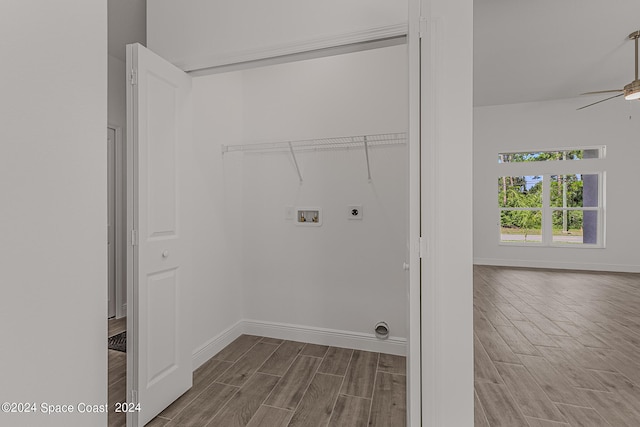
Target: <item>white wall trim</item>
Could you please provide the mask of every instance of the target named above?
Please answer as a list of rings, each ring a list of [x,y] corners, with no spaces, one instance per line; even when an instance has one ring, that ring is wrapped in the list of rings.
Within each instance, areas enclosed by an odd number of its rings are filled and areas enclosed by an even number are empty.
[[[409,100],[409,115],[408,126],[409,146],[408,155],[409,179],[408,183],[409,191],[409,224],[408,243],[409,283],[408,298],[407,375],[407,426],[416,427],[421,425],[422,395],[422,355],[421,340],[422,335],[421,324],[422,290],[421,286],[420,251],[421,219],[421,173],[426,173],[421,171],[421,73],[421,43],[419,38],[421,9],[420,0],[409,0],[409,31],[407,39],[409,82],[408,80]]]
[[[243,323],[244,333],[288,340],[300,341],[309,343],[349,348],[360,350],[378,352],[406,356],[406,339],[398,337],[390,337],[384,340],[377,339],[374,334],[368,334],[356,332],[282,323],[245,319]]]
[[[307,326],[247,319],[243,319],[232,325],[200,347],[193,351],[192,362],[192,367],[194,371],[214,356],[238,337],[243,334],[253,335],[325,345],[406,356],[406,339],[398,337],[390,337],[385,340],[378,340],[374,334],[368,334]]]
[[[313,51],[380,40],[388,39],[406,36],[407,32],[407,22],[393,25],[378,27],[357,31],[320,37],[254,49],[249,49],[238,51],[228,52],[205,56],[195,59],[179,59],[174,61],[175,65],[187,72],[243,63]]]
[[[240,320],[195,350],[194,350],[192,358],[192,366],[194,371],[214,356],[238,337],[243,334],[243,321]]]
[[[563,262],[544,260],[529,260],[482,258],[474,258],[474,264],[482,265],[514,267],[533,268],[543,268],[573,270],[600,271],[635,273],[640,273],[640,265],[634,265],[612,264],[588,263]]]

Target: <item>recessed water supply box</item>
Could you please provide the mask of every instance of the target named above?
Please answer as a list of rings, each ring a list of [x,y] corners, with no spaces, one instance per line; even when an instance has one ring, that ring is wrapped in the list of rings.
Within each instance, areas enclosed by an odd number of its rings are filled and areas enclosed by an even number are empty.
[[[306,226],[320,226],[322,223],[322,214],[321,209],[317,208],[296,208],[296,224]]]

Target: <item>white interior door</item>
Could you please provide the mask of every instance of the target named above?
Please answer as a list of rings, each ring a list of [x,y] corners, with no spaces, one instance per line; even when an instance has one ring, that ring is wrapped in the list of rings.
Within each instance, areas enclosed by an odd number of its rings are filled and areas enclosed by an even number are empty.
[[[179,146],[190,138],[191,78],[185,73],[139,44],[127,45],[127,108],[129,144],[128,169],[129,192],[128,222],[132,240],[128,246],[130,255],[128,266],[129,287],[127,308],[128,352],[127,366],[128,402],[139,403],[128,415],[128,425],[141,426],[145,424],[192,386],[191,347],[187,284],[182,280],[181,261],[183,250],[180,235]]]
[[[111,128],[107,128],[107,193],[108,197],[107,204],[107,215],[108,273],[108,318],[116,316],[116,266],[115,261],[116,257],[115,238],[115,147],[115,130]]]

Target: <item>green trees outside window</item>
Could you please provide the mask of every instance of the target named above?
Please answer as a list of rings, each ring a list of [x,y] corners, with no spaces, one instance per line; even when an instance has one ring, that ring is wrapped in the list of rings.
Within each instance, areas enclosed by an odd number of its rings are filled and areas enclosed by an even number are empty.
[[[541,236],[542,220],[542,177],[531,177],[519,176],[517,177],[498,177],[498,200],[500,208],[513,208],[511,209],[501,209],[500,213],[501,235],[511,236],[509,240],[540,241],[540,239],[532,236]]]

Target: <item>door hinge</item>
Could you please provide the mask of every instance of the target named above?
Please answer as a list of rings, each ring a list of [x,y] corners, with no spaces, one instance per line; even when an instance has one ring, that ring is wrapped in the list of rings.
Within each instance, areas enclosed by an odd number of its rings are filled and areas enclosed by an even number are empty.
[[[133,85],[137,85],[138,82],[137,77],[137,71],[134,69],[131,70],[130,79],[130,84]]]
[[[131,230],[131,244],[132,246],[136,246],[138,244],[137,237],[137,231],[135,230]]]
[[[419,241],[419,257],[422,258],[426,258],[428,255],[428,240],[426,237],[420,236]]]
[[[138,403],[138,394],[137,390],[132,390],[131,393],[131,399],[129,403],[135,404],[134,405]]]
[[[419,20],[419,38],[421,39],[425,37],[426,37],[427,31],[427,21],[426,17],[421,16]]]

